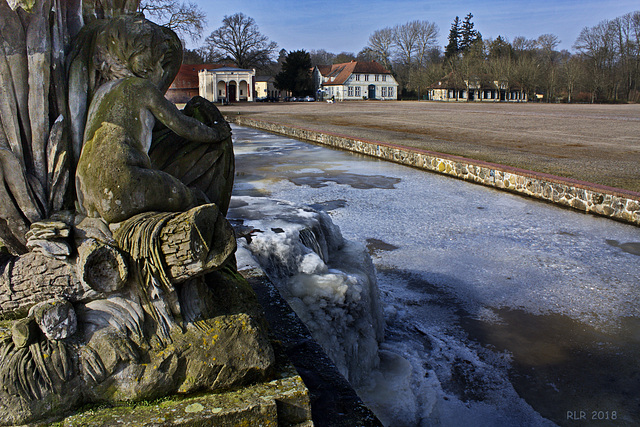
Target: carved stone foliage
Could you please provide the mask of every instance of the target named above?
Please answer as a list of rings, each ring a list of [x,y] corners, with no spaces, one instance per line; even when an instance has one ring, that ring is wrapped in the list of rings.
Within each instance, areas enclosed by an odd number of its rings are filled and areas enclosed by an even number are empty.
[[[226,215],[233,183],[234,163],[230,128],[214,105],[196,96],[181,112],[163,97],[182,61],[181,43],[175,34],[135,13],[137,1],[0,0],[0,424],[22,424],[62,414],[87,402],[110,402],[155,398],[172,393],[187,393],[239,386],[268,376],[274,359],[255,296],[245,280],[235,272],[235,237]]]

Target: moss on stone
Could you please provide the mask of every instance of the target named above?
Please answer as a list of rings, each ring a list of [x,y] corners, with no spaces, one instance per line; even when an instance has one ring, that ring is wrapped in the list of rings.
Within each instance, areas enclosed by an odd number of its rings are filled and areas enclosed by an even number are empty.
[[[108,407],[98,406],[86,407],[61,421],[49,424],[50,427],[73,426],[108,426],[117,425],[140,426],[152,424],[159,426],[188,425],[220,425],[249,426],[258,425],[269,426],[302,424],[311,420],[311,412],[308,392],[302,381],[290,364],[283,364],[276,374],[277,379],[243,388],[220,393],[212,393],[190,396],[175,395],[161,399]]]

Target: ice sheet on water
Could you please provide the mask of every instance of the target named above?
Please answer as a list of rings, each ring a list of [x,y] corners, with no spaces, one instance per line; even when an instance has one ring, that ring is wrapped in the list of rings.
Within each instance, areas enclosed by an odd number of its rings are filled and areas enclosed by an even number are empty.
[[[640,242],[639,228],[578,213],[458,181],[391,165],[384,172],[377,163],[360,162],[366,166],[340,164],[354,174],[375,172],[402,178],[396,190],[379,188],[363,190],[333,183],[322,188],[299,187],[283,180],[271,184],[271,196],[299,202],[322,204],[327,200],[348,199],[348,209],[337,209],[330,214],[349,239],[376,238],[399,248],[380,257],[385,263],[399,269],[417,270],[430,282],[448,290],[467,305],[470,312],[480,311],[484,307],[524,309],[534,314],[561,313],[604,330],[615,328],[621,318],[640,315],[638,271],[638,254],[607,242]]]
[[[373,252],[387,325],[385,342],[381,347],[381,367],[370,374],[372,381],[357,391],[388,425],[460,425],[544,425],[549,424],[517,395],[508,380],[509,367],[505,355],[479,346],[460,328],[461,312],[490,326],[502,324],[501,309],[523,310],[533,314],[560,314],[605,330],[625,319],[640,317],[637,244],[621,247],[627,243],[640,242],[640,229],[440,176],[388,163],[367,160],[347,153],[320,149],[291,139],[276,137],[286,152],[286,156],[261,157],[258,164],[272,166],[261,171],[263,181],[242,182],[270,193],[272,197],[326,208],[346,238],[361,242],[374,239],[397,249]],[[363,177],[378,175],[399,180],[394,189],[380,188],[359,189],[345,183],[329,182],[321,188],[294,185],[290,179],[306,173],[310,167],[329,171],[344,170]],[[251,129],[239,129],[235,134],[260,134]],[[286,161],[287,169],[280,169],[279,159]],[[290,167],[295,161],[301,165],[299,171]],[[410,378],[405,375],[407,366],[411,367]],[[389,274],[383,269],[404,274]]]
[[[381,360],[380,367],[372,372],[369,381],[358,388],[358,393],[386,425],[395,426],[465,425],[482,426],[544,426],[553,424],[541,416],[517,394],[509,380],[510,354],[487,349],[471,341],[458,325],[457,302],[444,300],[448,297],[435,287],[431,287],[417,275],[407,274],[392,270],[380,270],[378,274],[379,285],[385,302],[385,319],[387,323],[387,333],[380,352]]]
[[[354,384],[359,384],[378,363],[378,344],[383,340],[384,322],[374,267],[364,246],[345,240],[326,213],[282,201],[250,197],[234,197],[228,216],[231,220],[242,221],[244,229],[253,229],[249,237],[239,240],[239,266],[251,263],[248,254],[261,266],[342,373]]]
[[[374,269],[364,246],[345,240],[327,214],[283,201],[249,197],[234,197],[228,217],[236,222],[242,220],[244,229],[254,229],[249,239],[240,238],[237,256],[238,266],[260,264],[344,375],[350,379],[363,399],[386,425],[401,426],[430,425],[434,423],[453,425],[463,421],[478,425],[507,425],[517,419],[520,425],[545,425],[545,421],[518,397],[505,375],[504,361],[494,357],[492,352],[481,354],[458,336],[454,336],[441,326],[450,324],[452,315],[447,308],[438,310],[439,299],[425,297],[424,293],[407,291],[388,300],[383,316]],[[383,275],[384,290],[407,287],[402,277]],[[381,345],[385,316],[392,325],[393,336]],[[426,342],[415,342],[416,331]]]

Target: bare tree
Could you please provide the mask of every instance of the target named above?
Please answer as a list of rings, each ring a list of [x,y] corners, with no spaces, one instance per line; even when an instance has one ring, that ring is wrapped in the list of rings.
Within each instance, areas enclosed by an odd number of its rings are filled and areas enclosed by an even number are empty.
[[[614,45],[618,59],[617,78],[618,84],[616,90],[616,99],[619,91],[624,94],[624,98],[629,99],[632,91],[637,90],[637,82],[640,77],[640,12],[634,12],[615,19],[611,23],[611,30],[614,36]]]
[[[428,21],[419,21],[418,25],[420,30],[416,48],[416,54],[417,60],[420,65],[425,66],[429,61],[434,49],[437,45],[439,33],[439,29],[437,25]]]
[[[387,27],[376,31],[369,37],[368,47],[375,59],[388,69],[391,69],[391,59],[395,42],[395,31],[391,28]]]
[[[311,50],[309,53],[311,60],[312,66],[323,65],[329,65],[333,63],[336,56],[334,53],[328,52],[323,49],[318,50]]]
[[[560,53],[555,50],[560,41],[556,35],[550,34],[543,34],[536,39],[536,45],[539,51],[539,61],[545,74],[544,79],[543,77],[546,97],[546,102],[551,102],[555,97],[555,90],[558,82],[559,74],[559,67],[561,59]]]
[[[187,36],[195,41],[200,39],[206,23],[206,15],[194,2],[186,3],[182,3],[177,0],[141,0],[139,7],[139,11],[147,14],[149,19],[153,20],[157,23],[173,30],[181,36]]]
[[[513,49],[517,52],[521,53],[527,51],[532,51],[536,46],[536,40],[526,38],[522,36],[518,36],[513,39],[512,44]]]
[[[356,57],[355,53],[351,52],[343,51],[336,55],[332,62],[335,64],[344,63],[352,61],[356,59]]]
[[[612,81],[611,72],[613,70],[615,58],[615,48],[614,44],[615,38],[613,27],[610,21],[604,21],[593,27],[584,27],[574,45],[575,49],[586,57],[590,68],[592,103],[600,96],[606,97],[610,96],[608,83]]]
[[[268,37],[260,33],[259,29],[254,19],[241,13],[237,13],[230,16],[225,16],[223,20],[223,25],[211,33],[205,40],[205,48],[215,55],[226,57],[232,60],[239,68],[248,68],[267,65],[270,62],[277,48],[277,43],[269,41]]]
[[[574,96],[578,83],[583,77],[582,71],[584,67],[582,63],[582,58],[578,55],[573,55],[564,64],[562,69],[564,82],[567,93],[567,102],[570,103],[574,100]]]
[[[405,65],[411,66],[419,44],[421,27],[420,21],[415,20],[402,25],[398,25],[393,29],[395,38],[396,55],[399,62]]]
[[[553,34],[542,34],[537,38],[535,42],[536,46],[544,51],[550,52],[556,49],[560,42],[557,36]]]
[[[432,62],[440,61],[440,51],[437,46],[438,28],[435,24],[428,21],[415,20],[392,28],[388,27],[374,31],[369,38],[368,45],[359,53],[359,57],[376,60],[388,69],[394,69],[394,75],[406,89],[413,90],[426,86],[426,67]],[[415,89],[412,81],[416,82]]]

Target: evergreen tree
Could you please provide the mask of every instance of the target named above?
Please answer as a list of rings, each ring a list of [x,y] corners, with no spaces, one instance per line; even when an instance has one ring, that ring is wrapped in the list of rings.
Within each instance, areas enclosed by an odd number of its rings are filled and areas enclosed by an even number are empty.
[[[445,49],[445,58],[455,58],[458,54],[460,50],[459,44],[460,36],[460,20],[457,15],[451,26],[450,32],[448,38],[448,44]]]
[[[464,51],[468,49],[478,38],[481,40],[481,36],[479,38],[479,33],[474,29],[474,23],[470,21],[473,17],[472,13],[469,13],[464,19],[462,23],[461,28],[459,34],[460,38],[459,45],[459,50]]]
[[[289,52],[282,66],[282,71],[275,76],[275,86],[279,89],[289,91],[295,96],[313,95],[313,84],[311,72],[312,67],[310,54],[303,50]]]
[[[513,56],[513,48],[502,36],[498,36],[496,39],[490,42],[488,47],[489,49],[488,55],[490,59],[511,59]]]

